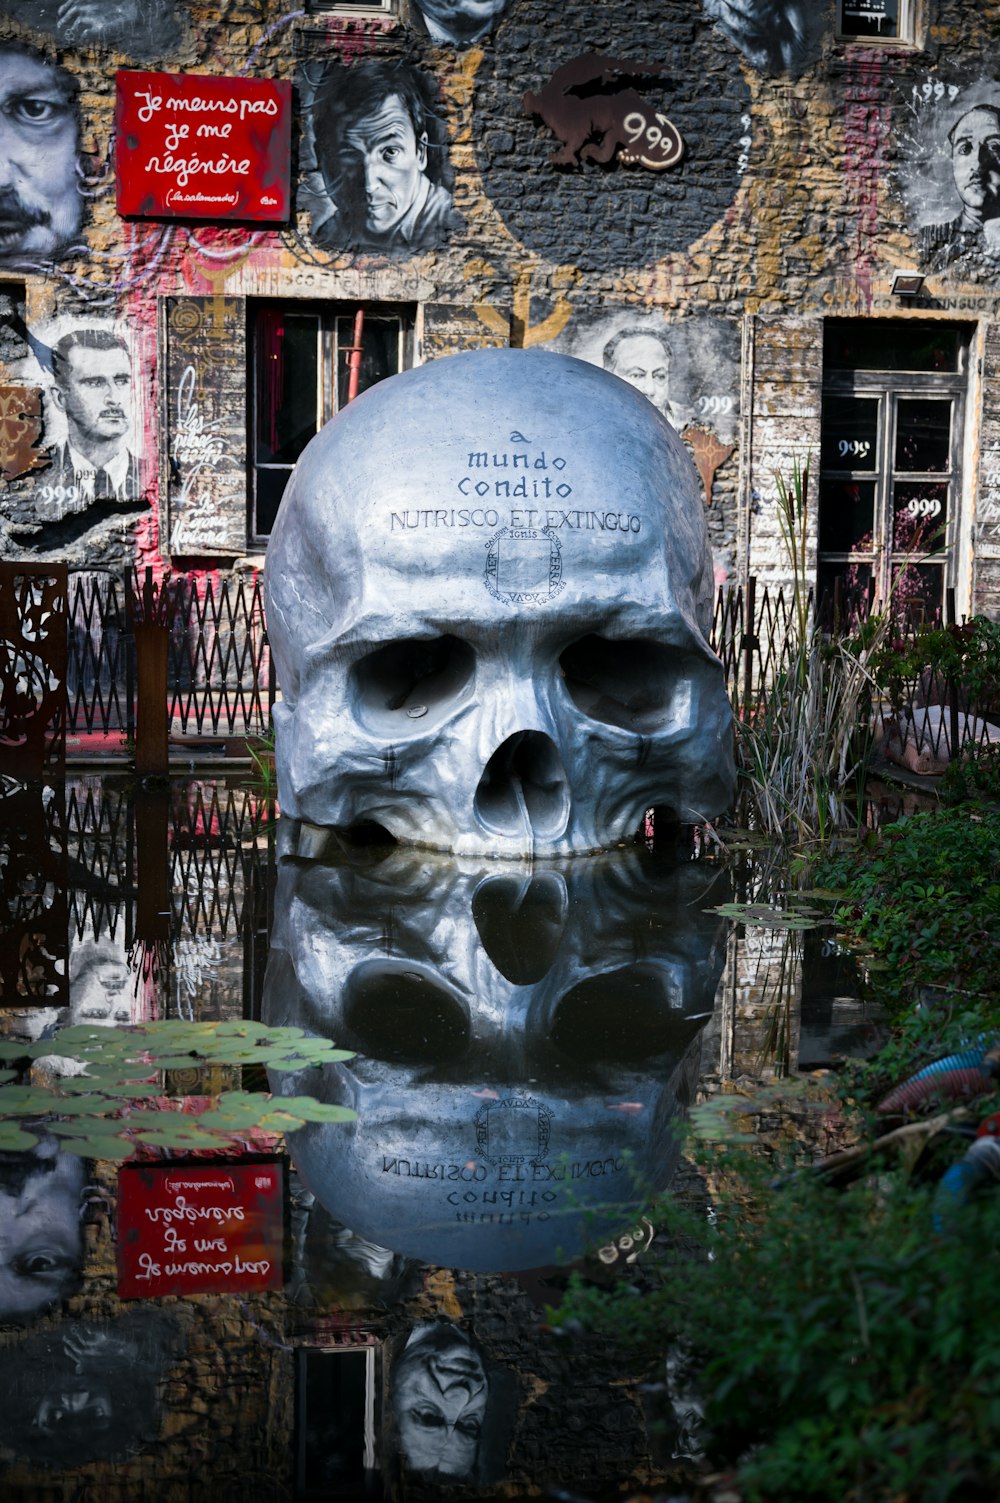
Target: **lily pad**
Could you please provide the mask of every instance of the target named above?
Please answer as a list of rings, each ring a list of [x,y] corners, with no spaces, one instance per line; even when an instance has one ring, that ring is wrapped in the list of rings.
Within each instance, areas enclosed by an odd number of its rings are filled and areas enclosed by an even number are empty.
[[[356,1120],[357,1114],[354,1110],[339,1105],[321,1102],[307,1096],[274,1098],[273,1107],[282,1112],[286,1112],[302,1121],[323,1122],[344,1122]]]
[[[7,1060],[15,1060],[25,1058],[32,1058],[38,1052],[38,1046],[18,1041],[6,1041],[0,1041],[0,1059]]]
[[[749,926],[765,927],[780,930],[808,930],[826,921],[821,914],[805,909],[782,909],[765,904],[754,904],[726,903],[709,910]]]
[[[82,1158],[123,1161],[135,1156],[135,1144],[123,1138],[99,1137],[89,1138],[81,1137],[76,1139],[65,1139],[62,1144],[62,1151]]]
[[[135,1133],[136,1139],[146,1145],[172,1149],[212,1149],[220,1147],[220,1138],[208,1132],[189,1126],[173,1126],[154,1129],[144,1129],[138,1126]]]
[[[36,1135],[25,1130],[17,1122],[0,1121],[0,1150],[8,1152],[17,1152],[30,1150],[37,1146],[39,1140]]]
[[[93,1139],[120,1136],[130,1124],[121,1120],[98,1117],[92,1117],[85,1120],[55,1121],[47,1124],[47,1129],[57,1136],[78,1138],[85,1134]]]

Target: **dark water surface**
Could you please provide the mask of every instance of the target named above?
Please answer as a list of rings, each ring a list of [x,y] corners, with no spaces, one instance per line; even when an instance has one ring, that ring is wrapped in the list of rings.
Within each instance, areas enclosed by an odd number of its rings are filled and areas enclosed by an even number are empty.
[[[352,850],[276,822],[273,803],[239,783],[193,779],[151,792],[125,780],[79,778],[52,790],[6,785],[0,806],[0,1438],[4,1498],[50,1500],[521,1498],[558,1488],[595,1501],[647,1487],[671,1457],[649,1427],[641,1382],[589,1345],[550,1333],[544,1319],[573,1264],[601,1283],[633,1274],[657,1254],[656,1227],[644,1212],[650,1193],[688,1182],[678,1129],[693,1102],[784,1067],[814,1069],[871,1047],[877,1032],[827,926],[803,934],[764,922],[736,926],[719,905],[782,903],[783,873],[762,858],[688,849],[662,854],[639,846],[545,867],[463,862],[411,850]]]

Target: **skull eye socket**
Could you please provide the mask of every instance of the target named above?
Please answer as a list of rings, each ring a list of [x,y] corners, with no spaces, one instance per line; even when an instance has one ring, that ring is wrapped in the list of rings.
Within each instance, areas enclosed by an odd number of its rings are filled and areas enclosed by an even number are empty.
[[[423,732],[457,705],[472,680],[475,663],[474,653],[468,645],[451,634],[431,639],[415,638],[388,643],[363,657],[352,668],[351,675],[358,717],[373,730],[397,736],[410,730],[415,733]]]
[[[414,966],[375,962],[361,965],[349,978],[345,990],[344,1019],[363,1055],[388,1063],[417,1066],[449,1064],[462,1056],[468,1047],[470,1031],[468,1015],[457,998],[437,978]]]
[[[576,985],[561,999],[556,1010],[551,1031],[552,1044],[570,1060],[589,1065],[607,1061],[616,1064],[636,1063],[671,1052],[681,1053],[705,1022],[705,1016],[690,1016],[683,1012],[685,980],[683,969],[671,964],[654,964],[646,962],[591,976]]]
[[[645,639],[611,640],[591,633],[568,646],[559,658],[566,689],[577,708],[589,718],[640,734],[655,732],[669,722],[686,722],[690,717],[692,664],[688,652]]]

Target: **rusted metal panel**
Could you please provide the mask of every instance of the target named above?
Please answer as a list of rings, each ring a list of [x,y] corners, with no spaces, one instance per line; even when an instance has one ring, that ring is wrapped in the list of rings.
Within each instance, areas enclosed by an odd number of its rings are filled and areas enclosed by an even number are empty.
[[[5,562],[0,563],[0,772],[22,780],[63,775],[65,757],[67,634],[67,567],[63,564],[34,565]]]

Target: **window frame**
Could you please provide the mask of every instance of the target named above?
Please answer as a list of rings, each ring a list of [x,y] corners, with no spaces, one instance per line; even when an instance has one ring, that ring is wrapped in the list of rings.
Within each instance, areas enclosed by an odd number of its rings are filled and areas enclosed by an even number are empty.
[[[948,589],[956,587],[958,572],[957,543],[960,536],[960,516],[963,505],[966,407],[969,396],[970,352],[973,330],[960,326],[957,370],[940,372],[861,368],[824,370],[822,388],[823,408],[830,397],[877,400],[875,465],[867,469],[820,464],[816,556],[817,591],[823,566],[867,567],[875,586],[875,602],[883,604],[890,598],[896,569],[906,551],[894,546],[894,489],[897,484],[940,484],[949,487],[943,548],[925,559],[941,570],[940,610],[943,618]],[[896,470],[895,457],[899,400],[923,398],[950,401],[952,416],[947,470],[941,472]],[[824,481],[874,483],[871,548],[825,549],[821,548]],[[821,409],[820,435],[821,453],[824,433],[824,413]]]
[[[837,0],[836,13],[836,36],[838,41],[852,44],[885,47],[914,47],[916,43],[916,14],[918,0],[899,0],[898,35],[891,37],[874,36],[852,31],[844,25],[844,9],[849,0]]]
[[[367,17],[395,16],[398,8],[398,0],[305,0],[304,8],[307,15],[316,15],[333,14],[344,16]]]
[[[308,299],[259,298],[249,301],[247,314],[248,408],[247,478],[247,534],[249,547],[255,550],[266,549],[272,533],[259,530],[257,524],[257,477],[261,470],[287,470],[291,475],[295,462],[258,461],[258,334],[260,315],[267,309],[280,310],[284,315],[306,316],[316,318],[316,432],[339,411],[338,398],[339,363],[350,345],[339,342],[338,322],[344,319],[352,320],[359,309],[368,317],[384,321],[397,320],[399,325],[397,342],[398,372],[409,368],[414,364],[415,346],[416,306],[410,303],[327,301]]]

